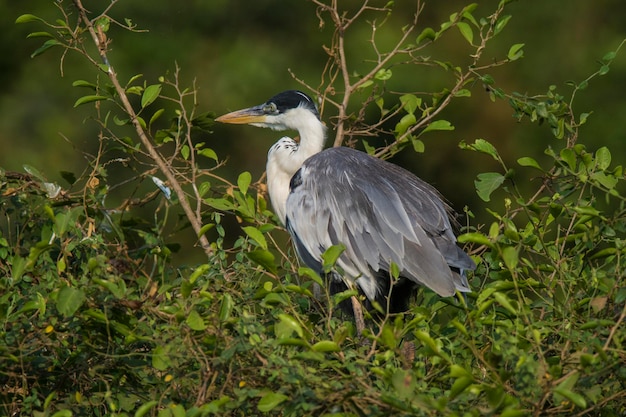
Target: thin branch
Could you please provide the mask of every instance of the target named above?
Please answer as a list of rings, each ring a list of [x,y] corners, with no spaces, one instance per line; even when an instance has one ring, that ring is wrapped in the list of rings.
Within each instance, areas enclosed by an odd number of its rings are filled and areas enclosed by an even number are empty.
[[[179,200],[180,205],[199,239],[200,245],[208,256],[212,256],[212,250],[209,242],[205,235],[199,235],[202,227],[201,218],[197,217],[190,205],[186,195],[181,185],[173,172],[172,168],[168,165],[149,139],[147,134],[141,125],[136,113],[129,100],[125,90],[121,85],[115,72],[107,57],[107,44],[105,34],[96,30],[87,15],[88,13],[84,7],[81,0],[73,0],[80,17],[92,38],[94,43],[98,49],[102,61],[107,67],[107,74],[121,100],[124,110],[128,115],[137,135],[151,158],[156,164],[161,172],[163,173]]]

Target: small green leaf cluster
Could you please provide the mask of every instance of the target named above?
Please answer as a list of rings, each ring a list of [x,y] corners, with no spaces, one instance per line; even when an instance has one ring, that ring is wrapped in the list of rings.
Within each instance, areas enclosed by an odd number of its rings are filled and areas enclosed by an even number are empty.
[[[626,293],[623,273],[626,229],[624,175],[623,166],[614,163],[614,158],[607,146],[591,151],[579,141],[579,127],[588,115],[575,116],[569,103],[556,93],[556,87],[550,87],[548,96],[559,99],[548,106],[512,95],[510,100],[515,113],[523,106],[531,106],[530,120],[539,123],[547,121],[556,139],[567,139],[545,149],[546,163],[528,155],[517,158],[517,168],[510,167],[492,144],[483,139],[461,144],[463,148],[488,155],[500,165],[501,171],[479,173],[475,182],[477,194],[486,202],[498,199],[504,202],[504,209],[489,209],[494,221],[482,230],[475,229],[459,237],[460,242],[471,242],[483,248],[477,274],[486,277],[476,300],[477,310],[470,312],[472,327],[489,332],[489,354],[483,357],[487,368],[498,369],[499,375],[493,377],[515,392],[522,408],[534,413],[544,413],[550,410],[584,414],[584,410],[604,409],[610,416],[624,412],[624,401],[618,401],[614,407],[603,407],[603,395],[621,395],[619,363],[624,360],[620,350],[625,332],[620,331],[626,312]],[[494,384],[485,391],[490,402],[494,400]],[[528,177],[535,179],[533,188],[526,182]],[[497,401],[506,400],[506,388]],[[474,351],[485,349],[485,345],[475,345]],[[523,403],[525,398],[540,401]]]

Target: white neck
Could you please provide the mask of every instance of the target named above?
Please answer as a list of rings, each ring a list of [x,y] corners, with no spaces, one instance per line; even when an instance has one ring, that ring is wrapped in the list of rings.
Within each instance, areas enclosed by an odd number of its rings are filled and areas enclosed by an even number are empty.
[[[283,137],[271,147],[268,153],[267,168],[267,179],[268,189],[273,208],[280,220],[284,225],[286,220],[286,203],[289,192],[289,184],[292,177],[302,165],[306,159],[319,152],[323,149],[325,138],[325,128],[313,113],[303,108],[296,108],[280,116],[280,121],[285,128],[297,130],[300,137],[300,144],[288,137]]]

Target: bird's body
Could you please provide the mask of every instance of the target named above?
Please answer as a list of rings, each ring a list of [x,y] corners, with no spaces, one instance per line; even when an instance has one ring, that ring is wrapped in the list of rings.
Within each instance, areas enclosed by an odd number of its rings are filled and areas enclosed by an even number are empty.
[[[402,168],[353,149],[342,147],[323,150],[325,130],[313,101],[300,91],[287,91],[277,95],[262,105],[224,115],[218,121],[249,124],[280,130],[291,129],[299,131],[300,143],[285,136],[272,146],[268,154],[267,172],[268,188],[274,210],[293,238],[298,253],[305,264],[322,274],[322,254],[333,245],[344,245],[345,249],[337,261],[338,272],[329,273],[331,293],[356,286],[370,302],[378,302],[383,309],[393,312],[406,311],[413,288],[421,284],[444,296],[453,295],[456,290],[467,292],[471,291],[463,271],[476,268],[471,258],[457,246],[449,218],[450,210],[433,187]],[[393,281],[391,274],[392,264],[397,266],[400,278]]]

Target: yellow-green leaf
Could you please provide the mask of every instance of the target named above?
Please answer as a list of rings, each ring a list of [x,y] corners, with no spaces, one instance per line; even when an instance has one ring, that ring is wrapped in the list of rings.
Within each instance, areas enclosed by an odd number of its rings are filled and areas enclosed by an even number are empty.
[[[188,326],[193,330],[200,331],[205,330],[207,326],[203,319],[195,309],[193,309],[189,314],[186,320],[185,321]]]
[[[490,201],[490,196],[504,181],[505,177],[498,173],[489,172],[478,174],[477,179],[475,183],[476,190],[478,195],[483,201],[488,202]]]
[[[262,397],[257,406],[258,410],[262,412],[268,412],[272,410],[287,399],[288,397],[285,395],[272,392],[269,392]]]
[[[511,46],[507,55],[508,59],[511,61],[513,61],[523,57],[524,52],[523,51],[523,47],[526,45],[522,43],[518,43],[520,44],[515,44]]]
[[[15,21],[16,24],[22,23],[26,23],[30,22],[37,21],[43,22],[44,20],[41,18],[32,14],[21,14]]]
[[[422,133],[430,131],[439,130],[454,130],[454,127],[449,121],[445,120],[438,120],[431,122],[422,132]]]
[[[246,172],[243,172],[239,175],[237,180],[237,184],[240,190],[243,194],[246,194],[252,178],[251,174],[249,172],[245,171]]]
[[[519,258],[517,247],[507,246],[502,251],[502,257],[505,264],[510,270],[514,270],[518,263],[518,256]]]
[[[263,249],[267,250],[268,248],[267,242],[263,233],[253,226],[244,226],[246,227],[242,227],[242,228],[246,234],[247,235],[252,239]]]
[[[416,40],[416,44],[418,44],[424,40],[426,39],[427,40],[431,41],[435,39],[437,35],[435,31],[432,28],[428,27],[424,29],[423,29],[419,36],[418,36]]]
[[[457,26],[459,30],[463,36],[468,42],[471,45],[473,45],[473,32],[471,27],[468,23],[464,22],[459,22],[458,21]]]
[[[311,349],[317,352],[337,352],[341,350],[339,345],[335,342],[333,341],[325,340],[315,343],[311,348]]]
[[[281,334],[277,334],[277,337],[282,338],[290,336],[291,332],[295,332],[298,336],[302,338],[304,334],[303,330],[298,321],[294,319],[291,315],[285,314],[278,314],[278,318],[280,319],[280,325],[284,326],[281,330]]]
[[[340,255],[344,252],[346,248],[342,243],[338,245],[334,245],[329,248],[322,254],[323,268],[326,272],[330,271],[335,264]]]
[[[88,95],[80,98],[74,103],[74,108],[75,108],[83,104],[84,104],[97,101],[107,100],[108,98],[109,97],[98,95]]]
[[[533,158],[529,157],[522,157],[517,160],[517,161],[520,166],[531,167],[535,168],[539,170],[542,170],[540,166],[537,161]]]
[[[146,107],[157,99],[160,93],[162,88],[162,84],[154,84],[146,87],[143,93],[141,101],[141,107],[144,108]]]
[[[270,272],[275,273],[277,272],[277,269],[274,255],[270,251],[263,249],[259,249],[246,253],[246,256]]]

